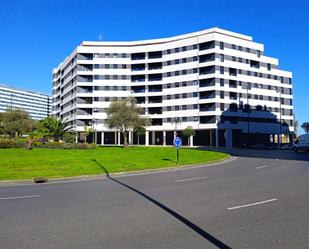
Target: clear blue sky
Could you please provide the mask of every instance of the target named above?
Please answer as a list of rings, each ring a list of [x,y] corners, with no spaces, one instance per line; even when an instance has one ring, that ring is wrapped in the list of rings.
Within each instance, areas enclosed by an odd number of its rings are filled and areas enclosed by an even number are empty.
[[[103,33],[104,40],[110,41],[117,40],[134,40],[167,37],[214,27],[218,27],[248,35],[253,37],[254,41],[264,43],[266,55],[279,58],[280,68],[293,72],[294,94],[295,111],[299,122],[309,121],[309,69],[308,65],[309,53],[309,1],[262,0],[253,1],[247,0],[211,0],[117,0],[113,1],[101,0],[1,0],[0,7],[0,25],[1,29],[0,50],[0,83],[47,93],[51,92],[51,71],[84,40],[97,40],[100,33]]]

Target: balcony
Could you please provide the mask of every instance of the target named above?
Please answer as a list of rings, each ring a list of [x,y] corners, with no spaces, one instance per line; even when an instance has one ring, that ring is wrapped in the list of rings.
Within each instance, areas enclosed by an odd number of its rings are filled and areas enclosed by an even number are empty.
[[[162,58],[162,51],[158,51],[154,52],[148,52],[148,59],[155,59]]]
[[[232,88],[237,88],[237,81],[233,80],[229,80],[229,87]]]
[[[77,59],[80,60],[93,60],[93,54],[91,53],[80,53],[77,55]]]
[[[132,75],[131,78],[131,82],[145,82],[145,75]]]
[[[148,108],[148,113],[151,114],[162,114],[162,108],[156,107],[152,108]]]
[[[211,78],[209,79],[205,79],[199,80],[199,86],[202,87],[206,87],[215,86],[215,78]]]
[[[201,63],[213,61],[215,60],[215,55],[213,52],[212,54],[208,54],[199,56],[199,62]]]
[[[215,91],[208,91],[204,92],[200,92],[200,99],[210,99],[215,98],[216,94],[215,95]]]
[[[199,68],[199,74],[202,75],[211,74],[215,73],[215,66],[209,66],[205,67]]]
[[[200,104],[199,107],[200,111],[215,111],[215,103],[210,103],[206,104]]]
[[[229,75],[232,76],[237,76],[237,69],[233,68],[229,68]]]
[[[162,69],[162,63],[160,62],[158,63],[149,63],[148,65],[148,69],[151,70],[157,70]]]
[[[148,81],[161,81],[162,79],[162,74],[149,74],[148,77]]]
[[[145,53],[135,53],[131,54],[131,60],[141,60],[145,59]]]
[[[162,85],[157,86],[157,85],[153,86],[149,86],[148,91],[151,92],[162,92]]]
[[[93,66],[91,65],[86,65],[88,64],[83,65],[81,64],[77,66],[77,70],[80,71],[86,72],[91,71],[93,71]]]
[[[144,71],[145,69],[145,64],[132,64],[131,67],[131,71]]]
[[[133,93],[145,93],[145,86],[135,86],[131,87],[132,94]]]
[[[152,96],[150,97],[149,98],[148,104],[149,102],[149,104],[154,103],[162,103],[162,96]]]
[[[215,48],[215,41],[211,41],[207,42],[201,43],[199,45],[199,49],[200,51],[210,49]]]

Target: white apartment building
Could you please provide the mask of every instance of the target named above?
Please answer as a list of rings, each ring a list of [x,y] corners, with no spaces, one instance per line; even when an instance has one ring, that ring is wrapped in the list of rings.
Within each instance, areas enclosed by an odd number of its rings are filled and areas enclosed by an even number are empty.
[[[52,108],[52,101],[51,97],[46,94],[44,94],[32,91],[21,89],[0,84],[0,112],[3,112],[9,109],[22,109],[28,112],[31,118],[38,120],[43,119],[51,114]]]
[[[190,138],[191,145],[234,146],[278,140],[279,134],[290,134],[294,131],[293,122],[292,73],[279,69],[278,60],[264,55],[264,44],[253,42],[252,37],[217,28],[212,28],[203,31],[167,38],[150,40],[121,42],[110,42],[102,41],[82,42],[53,72],[53,115],[70,122],[75,131],[84,131],[84,126],[92,127],[95,131],[97,144],[118,144],[123,141],[119,133],[105,126],[106,111],[112,101],[131,96],[136,98],[138,104],[145,109],[145,115],[152,119],[152,125],[148,127],[143,143],[147,145],[155,144],[162,145],[172,145],[175,129],[180,137],[181,131],[191,125],[196,132],[195,138]],[[129,141],[135,144],[137,140],[136,135],[130,132]]]

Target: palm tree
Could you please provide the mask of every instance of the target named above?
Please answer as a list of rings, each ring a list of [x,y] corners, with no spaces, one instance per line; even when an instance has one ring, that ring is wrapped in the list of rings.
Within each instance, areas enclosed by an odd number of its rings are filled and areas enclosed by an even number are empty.
[[[43,131],[44,134],[46,134],[46,136],[52,138],[56,141],[58,142],[69,129],[70,129],[69,124],[70,123],[64,122],[62,120],[51,117],[48,117],[40,121],[41,127]]]

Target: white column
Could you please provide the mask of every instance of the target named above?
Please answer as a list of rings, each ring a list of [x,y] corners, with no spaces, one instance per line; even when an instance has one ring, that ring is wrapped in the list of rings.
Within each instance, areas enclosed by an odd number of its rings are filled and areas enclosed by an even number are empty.
[[[192,135],[189,137],[190,141],[190,147],[193,147],[193,135]]]
[[[78,143],[78,133],[76,133],[75,138],[75,143]]]
[[[163,146],[166,146],[166,131],[163,131]]]
[[[148,146],[149,146],[149,131],[146,131],[145,136],[145,145]]]
[[[230,148],[233,147],[233,140],[232,133],[232,129],[226,129],[225,133],[226,137],[225,135],[226,143],[226,147]]]
[[[117,142],[117,132],[115,132],[114,139],[114,143],[116,146]]]
[[[117,133],[118,139],[118,146],[120,146],[120,141],[121,135],[120,137],[120,132]]]
[[[129,141],[128,142],[130,145],[133,144],[133,140],[132,142],[133,138],[132,140],[133,136],[133,131],[129,131],[128,133],[129,135],[128,139]]]
[[[155,140],[155,131],[152,131],[152,145],[155,145],[156,141]]]
[[[101,135],[101,145],[104,145],[104,132],[102,130]]]
[[[219,131],[218,127],[215,131],[216,137],[216,147],[219,147]]]

